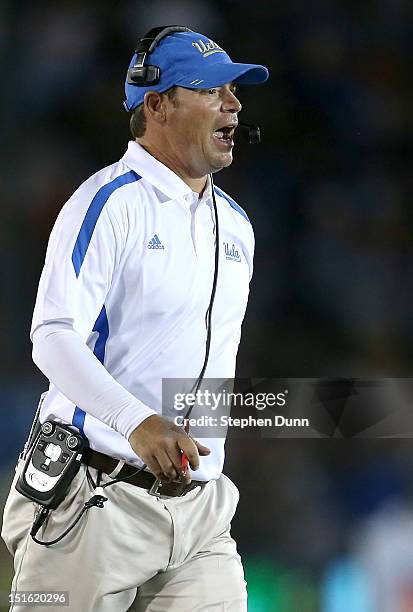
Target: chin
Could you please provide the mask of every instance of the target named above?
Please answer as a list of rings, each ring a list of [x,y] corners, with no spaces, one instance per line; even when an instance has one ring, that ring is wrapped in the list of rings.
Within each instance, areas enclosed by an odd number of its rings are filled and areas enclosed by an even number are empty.
[[[219,158],[212,159],[210,165],[213,169],[212,172],[216,172],[227,167],[231,165],[233,161],[233,157],[232,154],[228,154],[224,156],[219,156]]]

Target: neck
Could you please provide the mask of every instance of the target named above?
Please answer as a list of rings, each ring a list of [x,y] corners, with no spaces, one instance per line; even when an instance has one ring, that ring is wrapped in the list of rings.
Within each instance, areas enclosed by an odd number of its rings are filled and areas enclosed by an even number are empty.
[[[202,194],[207,184],[207,176],[195,177],[190,175],[188,171],[175,159],[173,155],[168,153],[165,149],[158,146],[152,142],[148,142],[144,137],[136,140],[147,152],[171,170],[178,176],[195,192]]]

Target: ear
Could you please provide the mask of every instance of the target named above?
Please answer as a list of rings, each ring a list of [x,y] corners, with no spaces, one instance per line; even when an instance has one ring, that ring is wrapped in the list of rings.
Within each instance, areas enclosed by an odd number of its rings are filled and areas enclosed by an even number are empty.
[[[157,92],[150,91],[145,94],[144,99],[144,107],[146,110],[145,114],[157,123],[164,123],[166,119],[167,106],[165,101],[166,96]]]

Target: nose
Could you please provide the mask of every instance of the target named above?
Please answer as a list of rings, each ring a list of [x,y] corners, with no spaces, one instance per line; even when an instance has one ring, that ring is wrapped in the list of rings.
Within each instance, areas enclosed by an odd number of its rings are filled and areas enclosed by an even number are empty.
[[[225,112],[229,112],[238,113],[242,110],[242,106],[239,100],[233,91],[229,87],[224,89],[224,94],[223,98],[222,107]]]

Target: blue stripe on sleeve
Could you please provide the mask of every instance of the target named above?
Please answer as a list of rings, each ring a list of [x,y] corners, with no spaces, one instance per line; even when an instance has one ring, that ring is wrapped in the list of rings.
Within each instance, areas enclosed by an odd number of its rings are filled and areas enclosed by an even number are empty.
[[[97,357],[100,363],[104,364],[106,344],[109,336],[109,325],[106,310],[104,304],[102,309],[94,325],[93,330],[98,333],[98,338],[95,344],[94,351],[95,356]]]
[[[247,222],[251,223],[246,213],[233,199],[220,189],[214,185],[214,189],[217,194],[222,197],[229,203],[231,207],[239,213]]]
[[[109,325],[105,307],[104,304],[95,323],[92,331],[97,332],[98,334],[93,353],[102,364],[104,364],[106,345],[109,335]],[[71,423],[84,435],[84,425],[86,413],[76,405]]]
[[[72,419],[72,423],[79,431],[82,435],[86,435],[84,433],[84,424],[86,413],[78,407],[76,405],[75,410]]]
[[[78,277],[97,222],[100,214],[107,201],[114,191],[126,184],[140,180],[141,177],[132,170],[122,175],[117,177],[110,182],[102,186],[95,195],[87,211],[78,235],[72,254],[72,261],[77,278]]]

